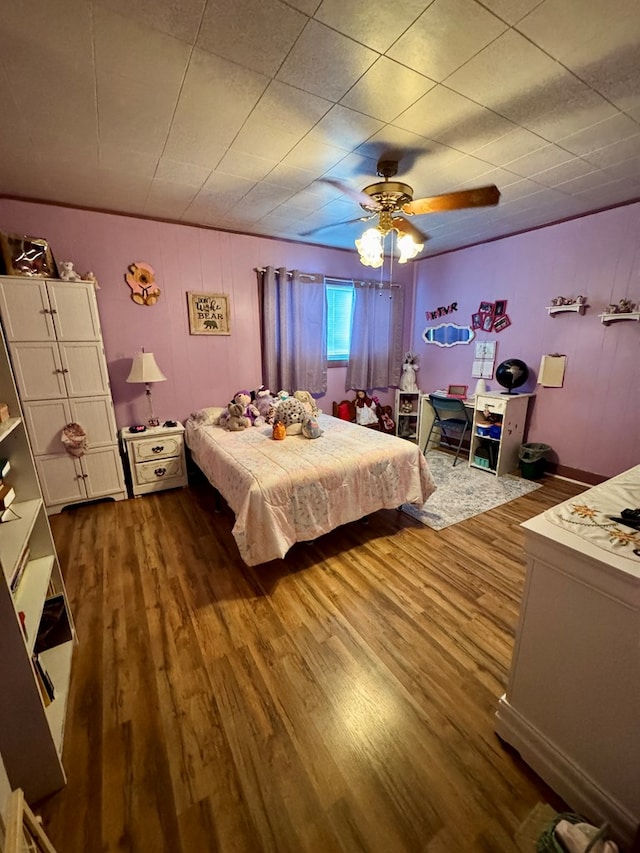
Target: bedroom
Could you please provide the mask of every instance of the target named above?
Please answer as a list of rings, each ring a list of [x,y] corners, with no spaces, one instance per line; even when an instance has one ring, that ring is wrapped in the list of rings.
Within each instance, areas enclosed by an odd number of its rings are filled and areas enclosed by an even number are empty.
[[[327,111],[344,96],[328,93],[323,101],[305,76],[293,86],[281,75],[272,87],[293,96],[308,85],[312,90],[276,111],[274,102],[242,131],[241,124],[259,99],[252,88],[252,103],[217,103],[219,119],[200,128],[197,138],[189,134],[190,103],[187,96],[173,115],[181,78],[175,70],[191,56],[190,32],[203,4],[184,4],[180,21],[171,20],[172,4],[155,4],[156,20],[152,22],[150,7],[144,6],[123,25],[124,6],[117,3],[54,3],[56,14],[38,8],[48,37],[38,60],[37,49],[16,35],[27,31],[18,17],[13,23],[14,42],[5,44],[2,79],[8,121],[2,144],[0,230],[46,237],[59,261],[69,257],[79,271],[94,270],[101,286],[97,296],[118,427],[145,420],[145,400],[141,388],[125,383],[133,354],[142,347],[153,352],[168,381],[153,385],[153,401],[159,416],[184,421],[190,412],[202,406],[224,403],[239,387],[254,387],[262,381],[255,269],[269,264],[331,276],[360,279],[364,273],[352,243],[362,224],[322,232],[305,244],[291,234],[357,216],[358,206],[325,186],[310,192],[301,182],[328,174],[359,188],[375,179],[375,164],[383,146],[394,146],[403,154],[417,145],[422,156],[401,158],[401,174],[420,194],[474,186],[478,158],[469,153],[480,147],[509,143],[503,123],[493,126],[474,110],[466,118],[440,104],[443,124],[437,135],[416,134],[407,121],[397,126],[393,120],[411,105],[389,106],[389,97],[374,94],[391,86],[386,79],[371,88],[371,103],[365,107],[365,93],[354,93],[350,106],[335,110],[321,130],[287,159],[279,152],[283,145],[291,148],[321,119],[312,112],[325,104]],[[587,17],[566,55],[545,42],[543,50],[564,62],[563,69],[582,68],[580,33],[591,41],[591,86],[565,88],[552,76],[546,94],[548,110],[529,118],[535,133],[515,111],[507,114],[517,143],[526,147],[519,153],[508,147],[509,160],[491,162],[479,183],[498,183],[503,196],[496,212],[510,213],[511,227],[502,233],[524,232],[491,242],[483,232],[490,210],[452,212],[450,221],[438,216],[420,218],[420,226],[432,236],[421,259],[394,269],[394,278],[406,288],[405,345],[421,354],[419,385],[426,392],[451,381],[472,385],[470,347],[455,347],[448,351],[423,344],[422,333],[428,324],[424,313],[456,300],[460,322],[468,322],[480,301],[506,299],[512,325],[497,336],[500,356],[523,358],[535,375],[542,354],[558,351],[568,355],[568,367],[564,389],[537,388],[527,440],[546,442],[553,447],[559,472],[589,485],[637,465],[639,455],[638,412],[638,323],[602,324],[598,316],[606,306],[623,298],[640,300],[640,276],[638,242],[640,215],[638,172],[638,106],[628,88],[636,71],[629,59],[629,45],[637,43],[637,16],[627,4],[616,18],[595,3],[591,15]],[[83,665],[73,675],[96,688],[103,664],[107,669],[120,661],[122,679],[136,678],[123,669],[127,656],[123,643],[136,644],[136,618],[129,600],[148,604],[149,584],[159,576],[155,562],[170,558],[158,551],[158,514],[166,512],[176,516],[182,536],[198,536],[196,525],[188,522],[188,512],[204,521],[204,541],[198,541],[198,550],[207,547],[213,530],[221,539],[214,552],[225,565],[225,586],[217,605],[234,600],[238,620],[263,605],[257,589],[281,588],[286,599],[286,578],[270,568],[263,577],[240,570],[225,524],[230,520],[210,517],[196,489],[194,506],[184,503],[186,497],[176,492],[113,505],[79,509],[76,526],[66,513],[51,522],[59,525],[58,550],[64,562],[97,569],[96,583],[105,585],[104,560],[115,551],[139,567],[132,574],[133,589],[120,578],[109,610],[101,610],[79,578],[74,581],[73,596]],[[496,669],[489,678],[492,686],[480,685],[484,737],[489,737],[493,707],[486,690],[496,702],[506,677],[522,579],[518,578],[504,600],[496,580],[482,575],[490,561],[490,548],[472,556],[472,540],[485,536],[482,516],[466,527],[420,542],[428,533],[385,513],[375,524],[371,542],[361,530],[338,533],[321,552],[327,575],[348,569],[357,559],[359,546],[374,577],[399,548],[407,560],[416,559],[422,571],[437,572],[437,567],[421,549],[432,548],[444,559],[442,542],[455,552],[456,582],[465,583],[458,573],[462,565],[473,566],[483,590],[480,623],[506,620],[494,635],[487,625],[485,634],[501,646]],[[123,738],[119,761],[129,761],[125,739],[140,721],[131,717],[131,708],[121,712],[97,691],[94,706],[83,707],[79,695],[68,722],[72,765],[95,783],[92,794],[78,780],[59,795],[60,799],[82,790],[109,840],[113,850],[128,831],[142,850],[139,832],[151,828],[152,834],[166,824],[147,812],[143,801],[128,804],[139,818],[124,818],[125,811],[111,813],[97,791],[111,784],[97,767],[94,778],[84,750],[90,745],[74,739],[73,713],[100,741],[100,754],[110,751],[111,739]],[[186,291],[223,292],[229,295],[232,325],[228,338],[189,335]],[[174,804],[168,791],[155,789],[150,801],[181,816],[183,838],[197,838],[197,821],[208,827],[211,791],[202,791],[203,778],[188,780],[188,767],[181,767],[185,780]],[[196,57],[215,56],[207,73],[236,56],[242,34],[229,12],[209,2],[202,24],[203,46]],[[385,65],[407,67],[384,41],[384,32],[398,29],[408,14],[422,12],[427,4],[403,4],[391,16],[383,3],[369,3],[364,20],[354,16],[367,35],[351,43],[362,41],[370,52],[387,54]],[[534,27],[523,23],[539,4],[522,2],[517,4],[469,4],[468,9],[502,23],[510,39],[521,31],[535,43]],[[498,807],[509,813],[503,817],[511,833],[537,799],[545,799],[520,765],[513,784],[527,789],[521,799],[510,799],[502,789],[487,807],[487,813]],[[508,508],[491,516],[488,538],[522,549],[517,522],[542,510],[543,504],[531,497],[511,513]],[[124,278],[129,263],[144,260],[154,267],[162,295],[154,306],[134,305]],[[287,19],[320,10],[311,23],[322,32],[340,33],[350,28],[340,23],[337,4],[298,3],[291,5],[274,3]],[[545,308],[555,296],[586,293],[590,306],[584,315],[550,317]],[[276,76],[269,67],[287,47],[285,43],[270,44],[246,75]],[[329,412],[332,400],[343,399],[345,368],[330,369],[328,391],[318,403]],[[255,40],[245,48],[255,57],[263,19],[254,3],[238,7],[246,20],[256,18],[246,36]],[[178,541],[168,541],[171,565],[166,564],[161,576],[170,588],[180,583]],[[467,848],[481,849],[483,833],[497,831],[488,815],[478,819],[475,804],[468,822],[476,821],[477,838],[468,841]],[[562,8],[573,21],[582,17],[573,4],[542,3],[539,15],[549,12],[551,26],[559,26],[555,13]],[[46,107],[38,118],[37,133],[24,116],[23,106],[43,94]],[[96,59],[88,54],[84,15],[89,7],[94,11]],[[598,59],[608,68],[603,56],[610,53],[618,57],[620,70],[619,91],[613,74],[598,75]],[[569,154],[555,141],[573,134],[581,135],[585,157]],[[210,17],[216,13],[230,34],[224,47],[216,47]],[[141,765],[144,761],[137,748],[152,749],[151,742],[133,737],[138,780],[151,784]],[[558,183],[577,182],[586,207],[578,209],[573,194],[555,189],[554,176]],[[210,592],[210,583],[199,572],[190,579],[195,585],[194,597],[202,602]],[[515,187],[505,184],[504,163],[530,157],[515,175]],[[450,798],[439,817],[450,825],[443,832],[442,848],[455,824],[453,803]],[[90,639],[92,619],[105,619],[105,646]],[[503,545],[493,546],[516,574],[524,563],[521,555],[503,554]],[[461,47],[461,55],[450,58],[458,66],[480,49],[476,40]],[[542,140],[539,165],[527,145],[530,133]],[[567,496],[561,484],[549,484],[551,503]],[[463,154],[457,167],[441,159],[451,148]],[[472,139],[472,150],[454,138],[454,127],[460,126],[460,136]],[[100,557],[94,561],[86,543],[100,542]],[[271,181],[261,181],[260,171],[274,162]],[[304,583],[305,570],[292,573],[289,584]],[[64,851],[65,830],[58,822],[56,841]],[[138,517],[123,518],[124,504],[133,504]],[[282,40],[295,40],[288,23],[280,29]],[[564,123],[573,112],[565,103],[573,104],[577,117],[571,130]],[[284,825],[307,818],[295,813],[283,816]],[[361,797],[376,807],[382,801],[377,791],[366,800],[364,790]],[[319,613],[312,630],[329,632]],[[194,736],[192,731],[170,728],[176,738]],[[69,821],[70,799],[56,819]],[[101,664],[92,671],[88,649],[98,656]],[[112,538],[119,519],[122,523],[123,541]],[[199,631],[198,643],[214,643],[215,638]],[[94,108],[93,85],[97,79],[100,110]],[[118,99],[125,80],[132,100]],[[275,211],[268,230],[259,220],[270,215],[271,205]],[[121,696],[130,704],[135,696],[123,685]],[[55,825],[55,797],[46,816]],[[105,717],[104,740],[94,728]],[[411,70],[429,80],[433,79],[424,67]],[[392,390],[378,392],[382,400],[392,402]],[[335,594],[331,587],[317,588],[325,598]],[[79,609],[83,600],[92,603],[83,618]],[[225,631],[223,623],[211,623],[206,630]],[[299,558],[306,569],[314,560],[304,555]],[[114,764],[103,772],[117,775],[120,769]],[[601,93],[598,87],[605,76],[609,89]],[[473,654],[460,665],[473,669]],[[554,136],[551,132],[555,120],[563,124]],[[183,217],[199,193],[200,203]],[[606,34],[598,42],[591,27]],[[427,96],[412,88],[413,100]],[[158,607],[171,607],[163,594]],[[337,796],[334,813],[345,807]],[[176,631],[178,613],[169,610]],[[161,654],[158,648],[149,646],[147,654]],[[477,238],[466,240],[471,225]],[[589,156],[590,143],[598,153],[598,157]],[[177,154],[180,144],[185,145],[183,159]],[[185,552],[197,547],[185,540]],[[447,588],[445,595],[456,597],[455,589]],[[149,576],[139,570],[146,560]],[[315,211],[319,199],[327,210]],[[341,137],[348,148],[333,144]],[[240,801],[244,793],[238,788],[234,796]],[[348,70],[353,75],[361,73],[358,66]],[[435,816],[430,829],[437,835]],[[92,69],[90,79],[86,73],[87,62]],[[215,168],[226,154],[223,168]],[[328,621],[341,620],[335,612]],[[194,562],[201,566],[202,551]],[[190,690],[186,680],[179,689]],[[513,86],[526,86],[517,78]],[[564,219],[560,224],[537,227]],[[201,159],[205,153],[216,162]],[[276,195],[266,195],[270,185]],[[144,661],[137,659],[137,673]],[[177,741],[172,756],[179,754]],[[375,596],[372,585],[366,594]],[[277,838],[286,830],[279,826]],[[558,159],[558,148],[566,153]],[[160,727],[152,733],[160,738]]]

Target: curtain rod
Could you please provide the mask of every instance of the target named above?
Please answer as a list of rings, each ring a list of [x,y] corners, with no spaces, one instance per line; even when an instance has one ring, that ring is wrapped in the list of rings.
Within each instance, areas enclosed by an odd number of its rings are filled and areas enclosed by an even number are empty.
[[[300,278],[306,278],[314,282],[321,274],[300,273]],[[253,268],[258,273],[263,274],[266,272],[266,268],[265,267],[261,268]],[[290,270],[287,270],[287,276],[291,277],[294,272]]]
[[[390,282],[386,280],[382,282],[370,280],[349,279],[345,279],[338,276],[334,276],[318,274],[300,273],[300,278],[306,278],[312,281],[316,281],[318,277],[322,276],[325,280],[328,279],[345,283],[352,282],[354,286],[372,286],[381,288],[385,287],[394,288],[402,288],[401,284],[394,282]],[[258,273],[263,274],[266,272],[266,267],[253,269]],[[287,269],[287,276],[291,278],[292,271]]]

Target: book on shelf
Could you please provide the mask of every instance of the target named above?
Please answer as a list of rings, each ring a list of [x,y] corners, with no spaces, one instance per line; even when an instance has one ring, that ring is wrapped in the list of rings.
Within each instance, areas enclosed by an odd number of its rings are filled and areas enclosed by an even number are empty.
[[[28,543],[23,549],[14,569],[10,582],[10,586],[11,592],[15,595],[17,591],[30,557],[30,548]]]
[[[64,596],[61,592],[45,600],[41,619],[33,651],[37,654],[73,639]]]
[[[6,510],[11,504],[15,498],[15,493],[14,488],[4,483],[0,486],[0,511]]]
[[[45,707],[52,703],[55,697],[55,691],[53,683],[49,675],[39,659],[38,655],[34,654],[32,659],[37,682],[42,696]]]
[[[4,458],[0,458],[0,479],[3,479],[9,473],[10,469],[10,464],[9,460]]]

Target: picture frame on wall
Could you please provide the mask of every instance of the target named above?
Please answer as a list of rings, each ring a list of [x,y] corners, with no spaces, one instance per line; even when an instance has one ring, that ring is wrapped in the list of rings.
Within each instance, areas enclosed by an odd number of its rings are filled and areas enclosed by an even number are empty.
[[[0,246],[7,275],[37,278],[58,278],[57,270],[51,249],[48,243],[45,239],[16,234],[4,234],[0,235]]]
[[[187,292],[190,335],[230,335],[230,318],[229,297],[225,294],[211,293]]]

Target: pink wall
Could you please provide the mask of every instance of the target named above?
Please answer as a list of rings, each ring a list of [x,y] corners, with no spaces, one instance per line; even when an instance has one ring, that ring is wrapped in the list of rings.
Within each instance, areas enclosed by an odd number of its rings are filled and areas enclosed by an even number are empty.
[[[282,266],[339,277],[367,277],[355,253],[312,247],[299,244],[135,218],[18,201],[0,200],[0,231],[21,233],[48,239],[57,261],[71,259],[80,275],[93,270],[101,286],[97,296],[118,427],[147,420],[146,402],[139,386],[126,384],[133,353],[142,347],[153,352],[168,381],[153,385],[154,408],[161,419],[172,418],[183,420],[194,410],[207,405],[225,405],[237,389],[258,387],[262,383],[256,277],[254,269],[269,265]],[[222,292],[230,296],[231,336],[193,336],[189,334],[186,291]],[[155,269],[157,283],[163,294],[153,307],[135,305],[124,279],[129,263],[144,260]],[[344,389],[345,368],[329,369],[327,394],[318,401],[322,410],[331,413],[331,401],[354,397]],[[406,284],[407,321],[412,307],[413,265],[397,268],[396,280]],[[392,402],[393,391],[377,392],[383,402]]]
[[[478,333],[478,338],[498,341],[496,365],[510,356],[524,360],[530,368],[530,382],[520,390],[535,390],[527,441],[551,444],[560,466],[609,477],[640,463],[640,322],[620,322],[604,327],[598,315],[622,297],[640,302],[640,204],[636,203],[524,234],[426,260],[417,265],[412,347],[421,354],[420,386],[427,391],[451,383],[468,383],[472,392],[477,381],[470,376],[474,345],[445,349],[422,342],[422,330],[441,321],[426,321],[425,312],[457,300],[458,310],[453,322],[466,325],[482,300],[507,299],[511,326],[499,334]],[[568,355],[563,389],[535,386],[541,355],[556,352]],[[554,296],[587,295],[589,307],[584,315],[569,313],[550,317],[545,309]],[[487,383],[492,390],[502,390],[495,381]]]

